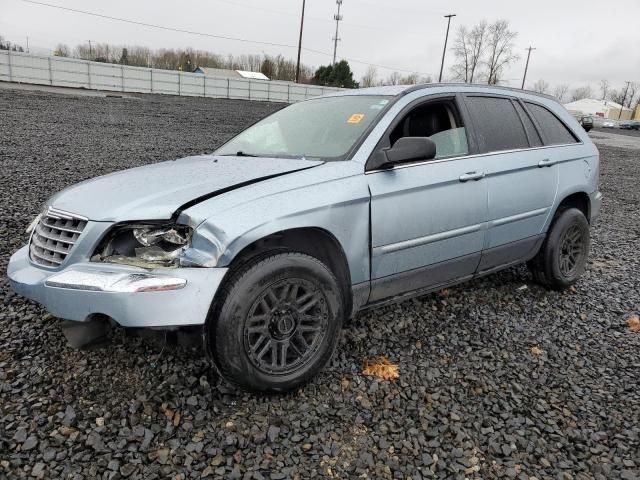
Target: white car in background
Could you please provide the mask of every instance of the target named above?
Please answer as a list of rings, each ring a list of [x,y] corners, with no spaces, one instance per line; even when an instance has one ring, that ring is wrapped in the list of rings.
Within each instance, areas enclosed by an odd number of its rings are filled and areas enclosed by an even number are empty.
[[[605,119],[602,124],[602,128],[614,128],[616,127],[616,123],[615,121],[610,119]]]

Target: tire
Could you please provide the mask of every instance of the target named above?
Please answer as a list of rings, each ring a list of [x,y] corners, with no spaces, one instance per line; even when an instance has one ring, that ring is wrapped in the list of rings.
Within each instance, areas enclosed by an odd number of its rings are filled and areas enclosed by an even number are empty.
[[[227,281],[207,323],[206,336],[207,346],[219,372],[225,380],[242,388],[253,391],[287,391],[303,385],[316,375],[330,359],[337,343],[345,313],[343,295],[336,278],[329,268],[316,258],[301,253],[276,251],[262,255],[242,265]]]
[[[590,240],[589,224],[583,213],[578,208],[567,208],[557,212],[546,238],[538,254],[527,264],[536,282],[556,290],[563,290],[575,284],[584,271],[587,262]]]

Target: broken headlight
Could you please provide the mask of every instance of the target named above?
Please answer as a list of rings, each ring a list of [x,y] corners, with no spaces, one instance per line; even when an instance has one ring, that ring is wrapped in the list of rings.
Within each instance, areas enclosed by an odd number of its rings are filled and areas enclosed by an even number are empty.
[[[176,224],[158,225],[133,224],[117,227],[98,249],[93,260],[139,266],[147,268],[177,266],[181,256],[190,245],[191,238],[193,230],[188,226]]]

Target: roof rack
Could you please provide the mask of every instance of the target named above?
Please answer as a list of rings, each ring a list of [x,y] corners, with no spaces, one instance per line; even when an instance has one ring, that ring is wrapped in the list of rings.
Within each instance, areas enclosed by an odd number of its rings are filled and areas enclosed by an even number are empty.
[[[420,89],[439,87],[460,87],[472,89],[495,89],[518,93],[524,93],[532,95],[539,96],[553,100],[557,100],[554,96],[529,90],[511,87],[496,85],[480,84],[458,83],[431,83],[414,85],[410,86],[402,92],[403,95]]]

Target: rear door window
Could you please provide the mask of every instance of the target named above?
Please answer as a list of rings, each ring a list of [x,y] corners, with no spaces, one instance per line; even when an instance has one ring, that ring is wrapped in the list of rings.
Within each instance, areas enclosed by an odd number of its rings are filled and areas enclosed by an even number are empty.
[[[528,102],[525,102],[528,109],[531,113],[542,130],[547,145],[555,145],[577,143],[577,140],[573,133],[551,112],[546,108],[540,105]]]
[[[486,153],[500,151],[529,148],[529,142],[522,122],[511,100],[507,98],[478,96],[468,96],[466,101],[470,115],[473,121],[476,136],[480,153]]]

